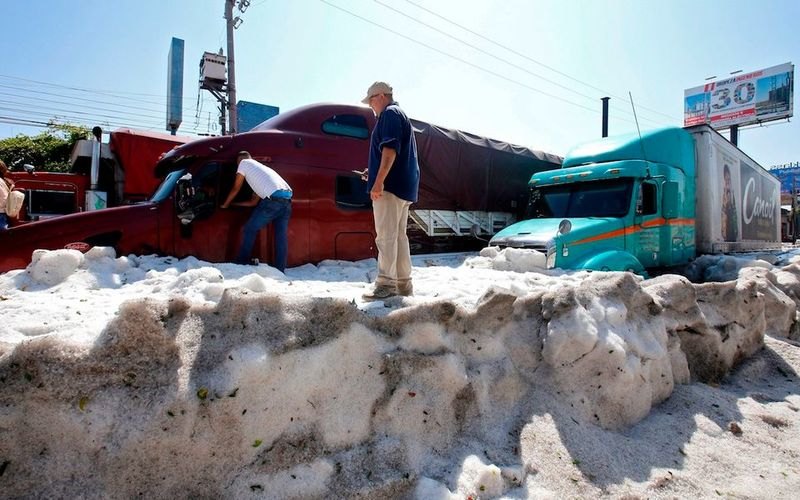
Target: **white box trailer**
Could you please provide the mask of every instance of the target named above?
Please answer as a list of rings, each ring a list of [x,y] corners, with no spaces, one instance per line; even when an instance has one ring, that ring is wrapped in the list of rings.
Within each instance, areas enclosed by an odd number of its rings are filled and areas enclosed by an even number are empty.
[[[695,225],[697,254],[740,252],[780,248],[780,181],[745,153],[707,124],[685,128],[695,139],[696,181],[695,201],[696,211]]]

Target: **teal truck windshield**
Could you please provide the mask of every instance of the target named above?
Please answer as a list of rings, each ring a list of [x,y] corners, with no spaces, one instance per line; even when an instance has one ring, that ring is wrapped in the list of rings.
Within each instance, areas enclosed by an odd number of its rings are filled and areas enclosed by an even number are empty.
[[[627,214],[629,210],[633,183],[633,179],[615,179],[607,180],[556,185],[539,187],[532,189],[527,211],[527,218],[609,217],[621,217]]]

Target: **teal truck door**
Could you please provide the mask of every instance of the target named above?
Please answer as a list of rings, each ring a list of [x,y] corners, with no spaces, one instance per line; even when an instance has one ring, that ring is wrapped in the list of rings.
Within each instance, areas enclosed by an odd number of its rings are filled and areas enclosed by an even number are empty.
[[[641,263],[645,268],[659,266],[662,258],[661,233],[666,224],[658,211],[658,189],[654,181],[644,181],[638,186],[634,218],[634,226],[629,237],[631,244],[629,250]]]

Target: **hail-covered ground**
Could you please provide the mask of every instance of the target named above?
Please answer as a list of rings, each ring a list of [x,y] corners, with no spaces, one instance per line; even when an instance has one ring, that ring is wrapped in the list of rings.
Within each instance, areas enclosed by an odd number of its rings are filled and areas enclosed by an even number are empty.
[[[375,275],[375,261],[328,261],[280,272],[266,265],[245,266],[152,256],[116,257],[111,249],[95,248],[84,254],[73,250],[37,251],[29,268],[0,275],[0,498],[418,498],[423,499],[657,497],[710,498],[795,498],[800,488],[800,343],[800,265],[795,251],[744,257],[701,257],[682,275],[663,275],[645,280],[629,273],[543,271],[543,256],[533,251],[485,249],[480,255],[415,256],[413,296],[366,303],[362,298]]]

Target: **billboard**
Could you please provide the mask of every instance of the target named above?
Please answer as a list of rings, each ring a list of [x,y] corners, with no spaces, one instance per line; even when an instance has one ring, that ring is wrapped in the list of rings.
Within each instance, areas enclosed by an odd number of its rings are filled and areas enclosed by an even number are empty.
[[[706,123],[717,129],[723,129],[735,125],[745,125],[787,118],[793,116],[793,64],[787,63],[773,67],[735,76],[689,89],[684,91],[684,127]]]
[[[237,103],[237,132],[240,133],[251,130],[256,126],[270,118],[279,114],[279,108],[274,106],[239,100]]]
[[[182,121],[182,101],[184,54],[184,40],[172,37],[168,58],[168,69],[166,122],[166,130],[174,132],[178,129]]]
[[[793,189],[796,190],[800,189],[800,161],[771,168],[769,172],[780,180],[781,184],[781,192],[791,193]]]

